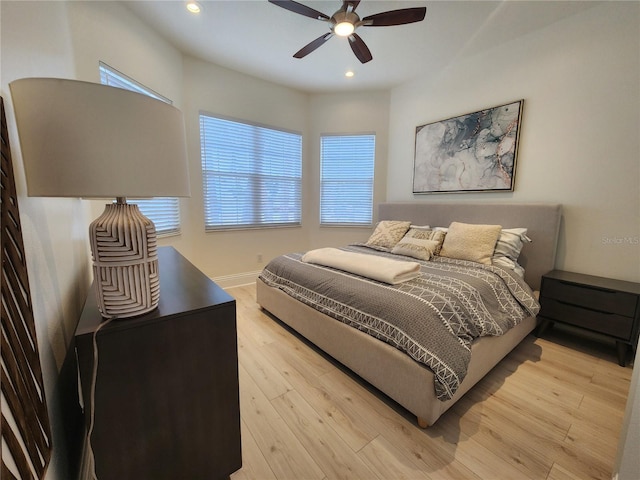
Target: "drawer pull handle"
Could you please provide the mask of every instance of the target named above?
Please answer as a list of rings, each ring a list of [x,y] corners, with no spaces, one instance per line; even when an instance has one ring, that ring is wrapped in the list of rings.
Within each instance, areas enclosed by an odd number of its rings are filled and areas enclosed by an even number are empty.
[[[594,290],[601,291],[607,293],[617,293],[617,291],[615,290],[609,289],[607,288],[590,285],[580,285],[570,282],[561,280],[560,283],[568,286],[580,288],[587,290]]]
[[[607,315],[616,315],[610,311],[606,311],[593,308],[574,304],[560,300],[556,300],[557,303],[571,307],[581,308],[580,309],[592,311],[600,313]]]

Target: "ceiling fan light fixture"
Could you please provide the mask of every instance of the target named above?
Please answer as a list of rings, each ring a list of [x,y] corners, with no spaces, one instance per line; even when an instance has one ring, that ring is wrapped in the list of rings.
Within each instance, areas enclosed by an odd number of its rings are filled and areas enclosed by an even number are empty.
[[[361,0],[342,0],[342,7],[330,17],[319,11],[293,0],[267,0],[271,3],[294,13],[329,23],[330,32],[317,38],[295,53],[292,57],[300,59],[311,53],[321,46],[334,35],[345,37],[349,39],[348,44],[359,61],[364,64],[372,60],[372,55],[366,44],[360,36],[354,32],[361,26],[371,27],[403,25],[423,21],[426,14],[426,7],[407,8],[387,11],[367,16],[362,19],[354,12]]]
[[[186,3],[186,7],[188,11],[194,14],[198,14],[200,13],[202,9],[199,3],[195,1],[189,1]]]
[[[331,19],[333,25],[332,29],[335,34],[339,36],[346,37],[350,36],[354,31],[356,27],[357,22],[360,20],[357,14],[351,11],[350,12],[341,10],[336,12]]]
[[[333,28],[335,35],[346,37],[350,35],[354,32],[355,28],[355,26],[351,23],[347,21],[343,21],[335,25],[334,30]]]

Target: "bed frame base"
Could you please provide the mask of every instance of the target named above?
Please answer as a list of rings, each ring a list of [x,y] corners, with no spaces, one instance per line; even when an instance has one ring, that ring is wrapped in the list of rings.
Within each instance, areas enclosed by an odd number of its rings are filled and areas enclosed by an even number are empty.
[[[311,307],[296,300],[277,288],[269,287],[258,278],[257,283],[257,302],[265,309],[328,354],[394,400],[416,416],[418,424],[422,429],[432,424],[534,329],[536,322],[535,317],[527,317],[524,321],[500,337],[481,337],[472,345],[472,358],[465,378],[452,398],[446,401],[439,401],[435,395],[434,375],[427,367],[417,362],[401,351],[369,335],[321,313]]]

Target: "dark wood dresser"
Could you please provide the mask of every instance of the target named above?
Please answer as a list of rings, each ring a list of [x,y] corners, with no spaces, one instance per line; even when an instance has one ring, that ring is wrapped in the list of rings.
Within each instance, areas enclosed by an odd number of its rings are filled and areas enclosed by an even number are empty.
[[[536,335],[541,336],[547,328],[555,322],[559,322],[586,329],[615,339],[617,347],[618,363],[625,367],[629,347],[637,348],[640,325],[640,284],[636,283],[558,270],[554,270],[543,276],[540,297],[541,309],[538,315],[541,321]]]
[[[91,445],[95,456],[95,470],[99,480],[222,479],[241,468],[240,420],[235,300],[171,247],[160,247],[159,251],[160,301],[157,309],[143,316],[113,321],[100,329],[97,335],[98,365],[95,384],[94,423]],[[93,333],[102,321],[92,289],[88,296],[75,337],[87,429],[90,423],[93,362]]]

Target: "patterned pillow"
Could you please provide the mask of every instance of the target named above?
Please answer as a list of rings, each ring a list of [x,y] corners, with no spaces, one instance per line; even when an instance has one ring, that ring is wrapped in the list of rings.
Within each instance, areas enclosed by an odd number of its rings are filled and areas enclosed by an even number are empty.
[[[423,260],[428,260],[433,256],[439,253],[446,234],[441,231],[436,231],[426,228],[412,227],[392,250],[391,253],[409,256]]]
[[[401,240],[411,225],[409,221],[379,221],[373,233],[367,241],[366,245],[375,247],[379,247],[390,250]]]
[[[451,222],[440,253],[441,256],[446,257],[473,261],[484,264],[491,265],[491,260],[501,229],[501,225],[488,225],[470,224],[455,222]]]
[[[517,262],[519,256],[525,242],[531,242],[531,240],[527,235],[527,228],[513,228],[511,229],[502,229],[501,233],[496,245],[492,258],[492,264],[512,269],[522,277],[524,274],[524,270]]]

